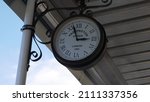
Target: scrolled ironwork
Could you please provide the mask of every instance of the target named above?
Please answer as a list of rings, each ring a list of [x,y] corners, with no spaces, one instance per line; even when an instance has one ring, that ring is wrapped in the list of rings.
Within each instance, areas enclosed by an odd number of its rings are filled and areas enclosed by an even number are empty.
[[[35,35],[33,35],[33,39],[39,51],[39,53],[36,51],[31,51],[30,54],[30,60],[34,62],[35,62],[41,59],[42,57],[42,52],[39,46],[35,37]]]

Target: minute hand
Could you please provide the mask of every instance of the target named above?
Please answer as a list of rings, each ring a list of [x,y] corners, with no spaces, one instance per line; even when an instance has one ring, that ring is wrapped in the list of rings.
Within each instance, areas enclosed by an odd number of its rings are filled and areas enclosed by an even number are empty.
[[[79,40],[77,34],[76,30],[74,26],[75,25],[72,26],[75,34],[76,40],[77,42]]]

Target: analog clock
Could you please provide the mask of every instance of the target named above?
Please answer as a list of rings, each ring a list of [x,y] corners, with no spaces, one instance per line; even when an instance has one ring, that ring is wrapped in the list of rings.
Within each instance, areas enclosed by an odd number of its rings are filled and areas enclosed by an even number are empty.
[[[106,43],[106,39],[105,32],[101,24],[94,19],[86,16],[74,16],[65,20],[61,23],[58,26],[55,30],[53,35],[52,38],[52,50],[56,59],[62,64],[70,68],[75,69],[85,69],[90,67],[99,59],[100,59],[105,49]]]

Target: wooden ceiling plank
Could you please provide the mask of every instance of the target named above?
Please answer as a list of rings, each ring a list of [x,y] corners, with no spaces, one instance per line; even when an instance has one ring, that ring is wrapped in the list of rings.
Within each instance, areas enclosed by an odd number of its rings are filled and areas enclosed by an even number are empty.
[[[121,73],[125,73],[133,71],[131,72],[135,71],[140,70],[142,70],[150,68],[150,61],[148,61],[146,62],[137,63],[133,64],[129,64],[121,66],[118,66],[118,67],[121,72]]]
[[[111,9],[115,8],[129,5],[133,5],[139,3],[145,2],[145,0],[113,0],[112,4],[111,5],[107,7],[101,8],[94,10],[94,12],[99,11],[108,10],[106,9]],[[101,0],[100,1],[98,0],[97,1],[89,2],[86,4],[89,6],[98,5],[102,4]]]
[[[123,74],[124,78],[127,80],[135,79],[142,78],[150,76],[150,69],[147,70],[139,71],[129,73]]]
[[[148,17],[145,17],[138,19],[131,20],[123,22],[115,23],[117,24],[112,24],[105,26],[104,26],[106,33],[108,37],[113,36],[117,36],[122,34],[129,33],[131,32],[140,30],[145,29],[150,29],[150,22],[149,24],[150,20],[150,16],[146,16]]]
[[[150,59],[150,51],[148,52],[141,53],[137,54],[134,54],[126,56],[117,57],[113,58],[114,63],[118,66],[129,64],[142,62],[145,61],[149,61]]]
[[[130,55],[138,53],[146,52],[147,50],[147,52],[150,51],[150,47],[149,47],[150,45],[150,41],[146,42],[144,42],[131,45],[118,47],[114,48],[108,49],[108,51],[111,57],[115,57],[125,55]]]
[[[137,31],[130,33],[124,34],[119,36],[113,37],[108,38],[108,42],[107,46],[108,48],[117,47],[124,45],[128,45],[136,43],[150,40],[150,29],[147,30]]]
[[[139,85],[145,83],[150,83],[150,77],[145,77],[147,78],[141,78],[133,80],[126,81],[129,83],[127,84],[134,85],[132,84],[136,85],[134,84]]]
[[[126,21],[132,19],[148,15],[150,15],[150,11],[149,13],[150,9],[150,3],[146,3],[148,4],[143,4],[133,5],[129,7],[117,9],[113,9],[113,10],[111,9],[107,11],[103,12],[100,12],[102,11],[93,14],[94,17],[96,17],[96,19],[100,21],[102,24],[107,25],[111,23],[120,22],[126,20]]]

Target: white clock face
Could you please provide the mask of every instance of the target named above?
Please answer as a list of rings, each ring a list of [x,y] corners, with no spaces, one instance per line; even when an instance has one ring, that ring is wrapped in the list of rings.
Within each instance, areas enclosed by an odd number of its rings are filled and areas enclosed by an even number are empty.
[[[56,51],[59,55],[60,56],[64,59],[68,60],[73,61],[81,60],[88,57],[89,56],[95,51],[99,44],[100,40],[100,31],[98,27],[95,22],[94,22],[90,19],[82,17],[78,17],[70,19],[58,27],[58,28],[55,34],[56,34],[54,38],[54,47]]]

